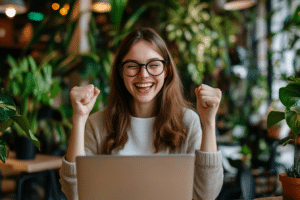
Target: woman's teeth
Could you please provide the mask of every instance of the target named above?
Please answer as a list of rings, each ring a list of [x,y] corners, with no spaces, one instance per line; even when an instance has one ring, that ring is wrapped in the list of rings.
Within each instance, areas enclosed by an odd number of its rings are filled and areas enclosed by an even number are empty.
[[[150,87],[154,84],[152,83],[148,83],[150,84],[135,84],[136,87],[145,88],[146,87]]]

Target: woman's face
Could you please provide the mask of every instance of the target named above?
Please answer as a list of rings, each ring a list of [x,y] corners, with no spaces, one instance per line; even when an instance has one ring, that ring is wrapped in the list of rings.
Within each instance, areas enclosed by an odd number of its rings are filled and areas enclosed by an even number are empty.
[[[122,76],[124,81],[125,86],[129,92],[133,97],[134,103],[135,105],[140,104],[149,104],[156,105],[157,95],[163,86],[164,82],[164,78],[166,77],[166,67],[162,74],[157,76],[153,76],[149,74],[144,66],[142,66],[141,70],[136,76],[132,77],[128,76],[123,72]],[[145,64],[152,60],[164,60],[164,58],[157,52],[155,47],[151,43],[144,41],[139,41],[138,43],[134,44],[122,61],[123,62],[130,61],[128,60],[134,61],[140,64]]]

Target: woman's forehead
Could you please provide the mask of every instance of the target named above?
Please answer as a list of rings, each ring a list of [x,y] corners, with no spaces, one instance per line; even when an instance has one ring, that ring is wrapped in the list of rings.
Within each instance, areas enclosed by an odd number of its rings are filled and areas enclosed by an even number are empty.
[[[142,40],[132,45],[127,54],[124,56],[123,61],[127,59],[134,59],[145,60],[153,58],[156,58],[163,59],[163,56],[162,56],[160,51],[156,45],[151,43],[147,41]]]

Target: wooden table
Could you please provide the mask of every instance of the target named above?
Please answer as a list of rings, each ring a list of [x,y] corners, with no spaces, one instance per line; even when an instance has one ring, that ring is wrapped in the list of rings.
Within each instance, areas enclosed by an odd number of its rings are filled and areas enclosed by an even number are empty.
[[[279,196],[275,197],[270,197],[258,198],[254,200],[283,200],[283,197],[282,196]]]
[[[22,186],[25,181],[36,178],[42,175],[46,175],[49,180],[50,187],[45,188],[45,194],[46,198],[44,199],[50,198],[51,189],[55,199],[59,199],[58,194],[58,190],[56,182],[57,182],[54,170],[61,168],[62,164],[62,157],[40,154],[36,154],[35,159],[25,160],[16,159],[16,155],[14,151],[10,151],[7,160],[5,164],[1,162],[0,163],[1,168],[5,169],[5,171],[12,171],[21,173],[21,177],[18,181],[17,188],[17,199],[20,200],[22,195]]]
[[[5,165],[5,167],[12,168],[10,169],[22,172],[31,173],[49,170],[50,169],[58,169],[61,167],[62,163],[62,157],[58,157],[49,155],[40,154],[36,154],[35,158],[30,160],[22,160],[16,159],[16,155],[15,152],[11,151],[10,150],[9,155],[9,156],[5,164],[1,163],[0,165]]]

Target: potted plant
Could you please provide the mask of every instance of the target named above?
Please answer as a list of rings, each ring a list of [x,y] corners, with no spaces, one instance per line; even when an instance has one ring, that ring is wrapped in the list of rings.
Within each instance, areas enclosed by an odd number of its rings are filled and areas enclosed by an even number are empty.
[[[19,125],[19,126],[34,145],[36,147],[40,150],[40,143],[30,130],[28,120],[23,116],[18,114],[16,106],[13,100],[10,96],[0,94],[0,132],[4,133],[9,127],[11,127],[14,122]],[[3,133],[0,137],[0,160],[4,163],[6,162],[8,155],[9,150],[8,145],[7,136]]]
[[[286,173],[279,174],[279,179],[282,183],[283,191],[283,195],[284,199],[298,199],[300,196],[300,159],[298,162],[297,153],[297,137],[299,137],[300,131],[300,78],[296,78],[295,76],[290,76],[287,80],[291,81],[288,85],[279,89],[279,98],[282,103],[285,107],[285,112],[275,111],[271,111],[268,115],[267,122],[267,126],[268,130],[274,125],[280,121],[285,119],[293,134],[286,137],[279,142],[284,146],[293,140],[295,147],[294,164],[292,168],[286,170]]]
[[[9,74],[7,78],[4,82],[4,91],[10,95],[14,100],[20,109],[20,114],[26,118],[29,122],[28,127],[31,130],[32,134],[37,135],[39,132],[38,116],[42,105],[47,105],[52,106],[54,102],[55,97],[61,89],[59,83],[58,78],[53,78],[52,73],[52,67],[48,62],[43,62],[38,65],[35,61],[31,55],[29,55],[16,59],[9,55],[7,60],[10,67]],[[25,138],[22,129],[17,124],[12,126],[13,133],[15,133],[14,142],[15,140],[15,149],[17,158],[22,159],[30,159],[36,155],[34,154],[30,156],[23,153],[26,152],[20,147],[24,145],[25,150],[31,143],[26,136]]]

